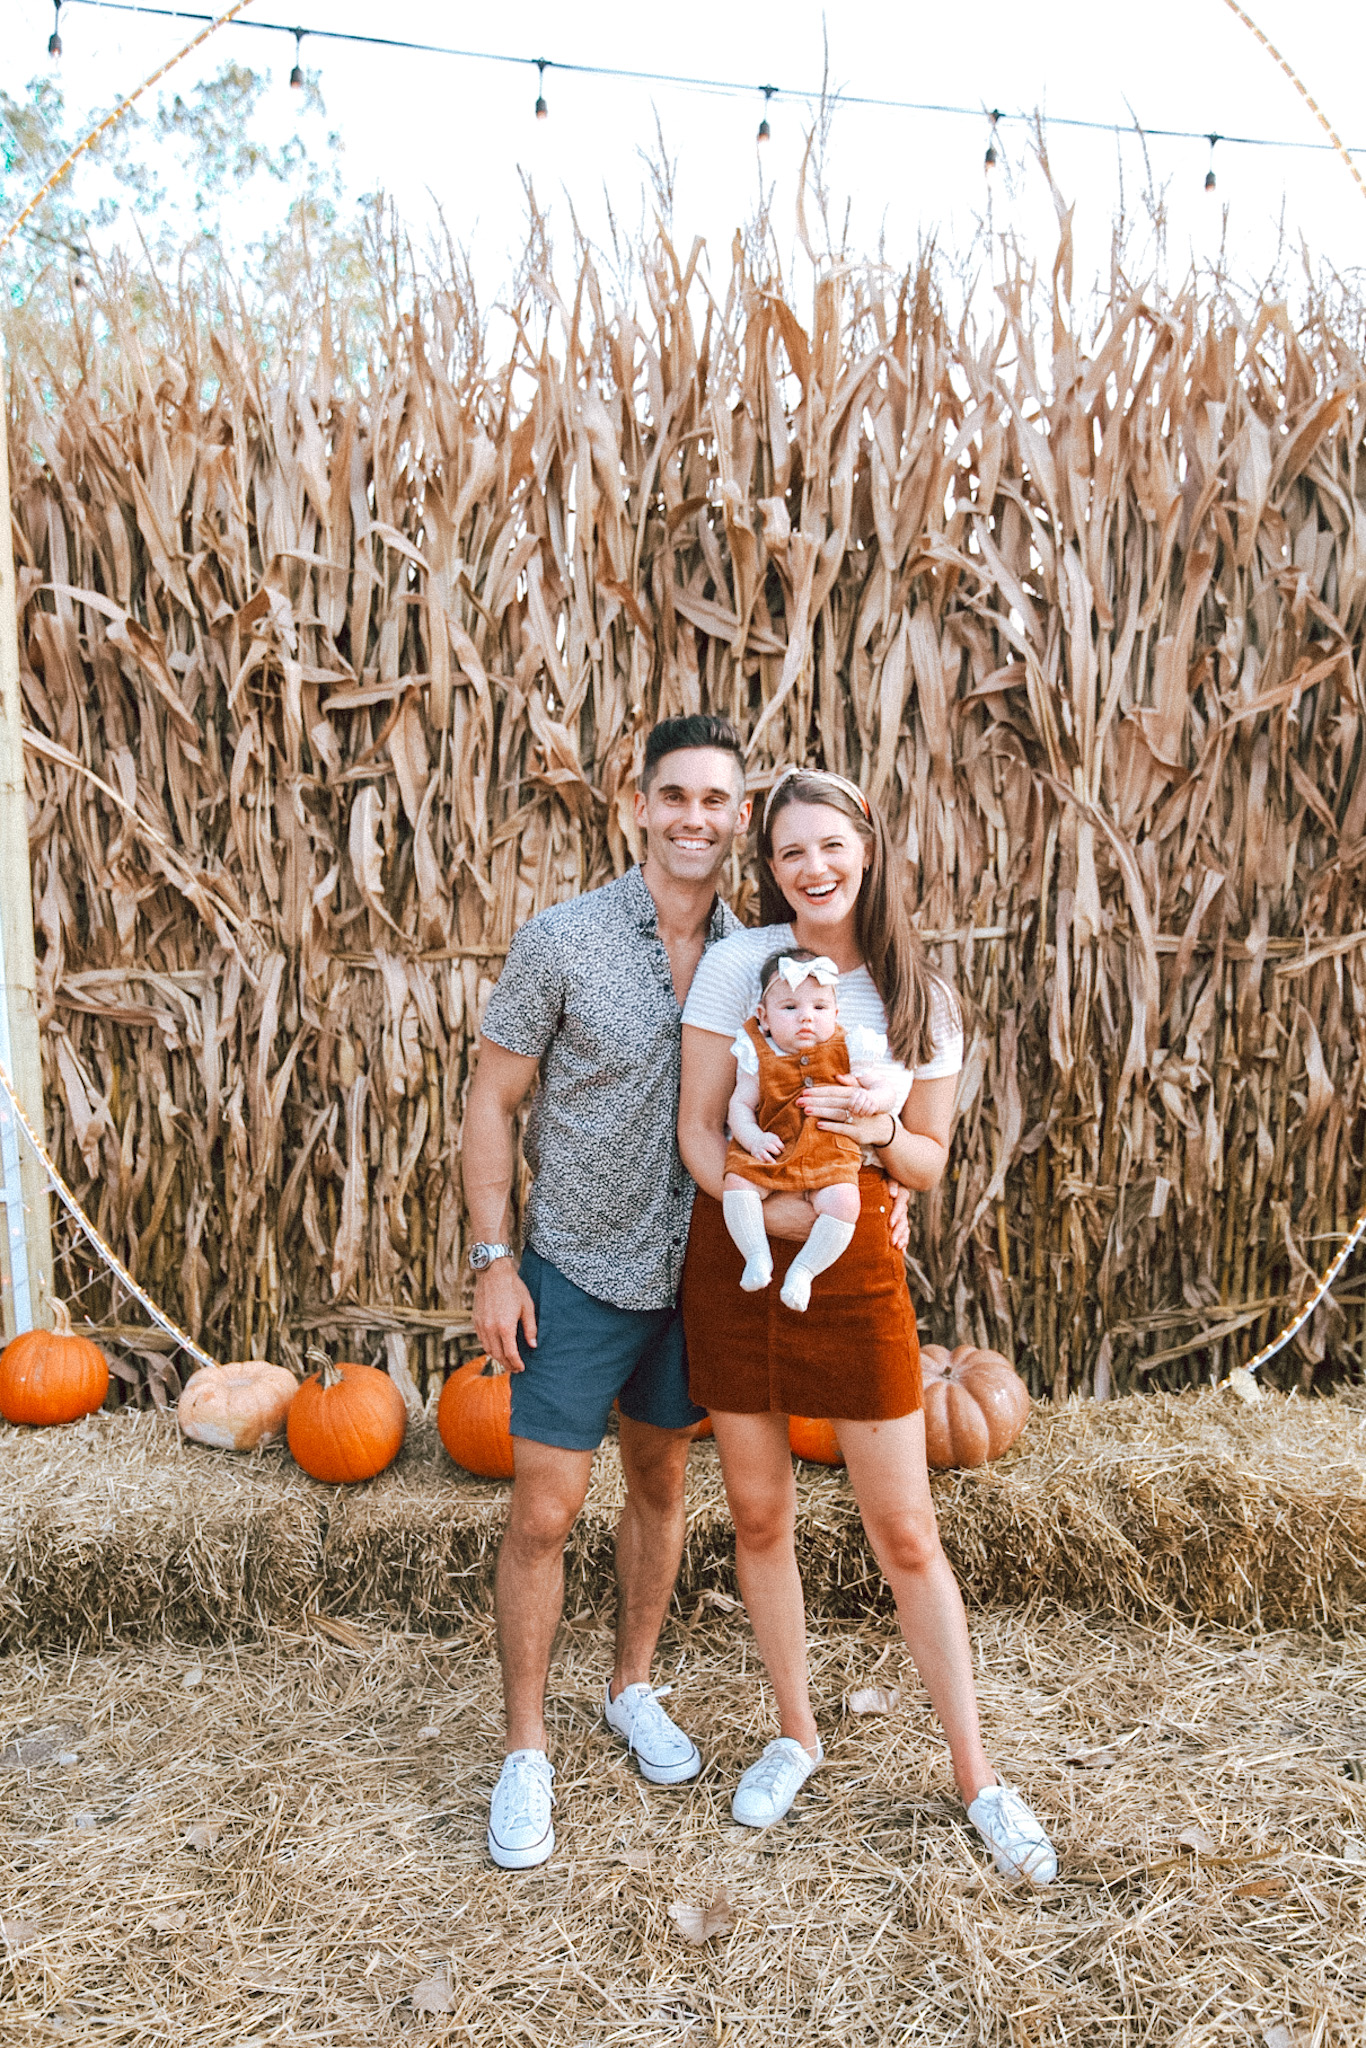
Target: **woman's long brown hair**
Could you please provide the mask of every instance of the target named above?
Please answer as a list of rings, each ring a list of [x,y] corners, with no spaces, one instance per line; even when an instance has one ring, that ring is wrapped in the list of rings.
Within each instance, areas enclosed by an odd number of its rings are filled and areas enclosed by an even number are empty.
[[[772,872],[773,825],[791,802],[830,807],[845,815],[871,853],[856,907],[856,934],[862,955],[886,1011],[888,1045],[893,1057],[909,1065],[924,1065],[934,1056],[935,989],[942,990],[956,1016],[957,998],[931,969],[911,922],[904,892],[895,882],[891,841],[881,814],[873,805],[867,818],[846,791],[820,773],[799,773],[782,782],[767,818],[760,810],[757,832],[760,924],[791,924],[794,915]]]

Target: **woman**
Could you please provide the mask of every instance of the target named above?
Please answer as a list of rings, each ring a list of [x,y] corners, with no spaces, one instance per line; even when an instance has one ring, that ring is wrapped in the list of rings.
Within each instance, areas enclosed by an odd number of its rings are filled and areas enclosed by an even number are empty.
[[[946,1163],[962,1037],[956,1000],[926,965],[908,917],[884,823],[855,785],[823,771],[787,769],[771,789],[759,823],[761,929],[736,932],[703,956],[684,1007],[679,1146],[698,1187],[681,1292],[694,1400],[710,1409],[734,1526],[739,1585],[775,1695],[781,1732],[741,1779],[732,1804],[737,1822],[764,1827],[782,1817],[823,1755],[809,1698],[803,1594],[795,1556],[795,1486],[788,1437],[789,1412],[833,1421],[869,1542],[893,1590],[901,1630],[946,1733],[958,1789],[999,1870],[1047,1884],[1057,1861],[1041,1825],[1022,1799],[998,1780],[982,1749],[965,1615],[954,1575],[940,1545],[927,1474],[918,1341],[900,1254],[891,1242],[889,1177],[915,1190],[935,1186]],[[864,1148],[860,1216],[850,1248],[816,1281],[804,1316],[783,1306],[777,1285],[753,1294],[740,1291],[741,1260],[721,1217],[726,1107],[737,1077],[731,1044],[755,1007],[761,963],[787,944],[828,956],[839,970],[837,998],[840,1023],[885,1032],[891,1055],[916,1071],[902,1114],[851,1115],[847,1083],[811,1088],[802,1105],[826,1127],[846,1131]],[[778,1281],[815,1220],[803,1197],[774,1194],[764,1207]]]

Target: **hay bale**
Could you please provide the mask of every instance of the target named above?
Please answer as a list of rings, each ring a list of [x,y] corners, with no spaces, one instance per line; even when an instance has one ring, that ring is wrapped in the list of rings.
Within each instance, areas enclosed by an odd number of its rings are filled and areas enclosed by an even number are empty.
[[[183,1442],[170,1418],[122,1410],[58,1431],[0,1430],[0,1645],[78,1643],[160,1633],[213,1641],[257,1625],[298,1626],[303,1615],[385,1615],[400,1625],[442,1630],[463,1605],[485,1603],[510,1489],[459,1473],[427,1423],[416,1424],[396,1465],[365,1487],[324,1488],[304,1477],[281,1448],[241,1459]],[[1359,1395],[1312,1402],[1270,1397],[1252,1409],[1211,1391],[1037,1410],[1021,1442],[998,1464],[933,1481],[944,1542],[972,1605],[1051,1603],[1151,1620],[1180,1615],[1229,1626],[1341,1628],[1366,1597],[1366,1407]],[[799,1468],[799,1558],[813,1611],[839,1618],[890,1610],[843,1473]],[[689,1524],[678,1597],[686,1609],[707,1591],[734,1592],[733,1541],[714,1445],[695,1446],[689,1476]],[[565,1563],[569,1612],[610,1598],[622,1477],[614,1443],[605,1446]]]

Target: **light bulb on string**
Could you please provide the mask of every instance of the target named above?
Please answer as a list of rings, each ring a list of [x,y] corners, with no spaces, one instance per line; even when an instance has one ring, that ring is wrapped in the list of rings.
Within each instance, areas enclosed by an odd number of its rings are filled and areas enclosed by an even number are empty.
[[[761,143],[770,139],[771,133],[770,125],[767,115],[768,104],[778,91],[776,87],[767,84],[761,88],[765,101],[765,109],[757,131],[757,141]]]
[[[542,122],[548,118],[548,106],[543,94],[544,72],[550,60],[536,60],[538,70],[538,96],[535,103],[535,118]]]
[[[294,32],[296,42],[295,61],[289,76],[289,86],[295,90],[302,90],[305,82],[301,59],[301,44],[304,31],[297,27]]]
[[[1210,162],[1204,182],[1204,188],[1207,193],[1213,192],[1216,188],[1217,181],[1213,161],[1215,144],[1221,139],[1218,134],[1210,133],[1208,139],[1210,146]]]
[[[60,31],[61,0],[54,0],[54,26],[48,42],[48,56],[56,61],[61,58],[63,46]]]
[[[984,170],[989,176],[998,161],[998,121],[1003,117],[1000,109],[992,109],[989,116],[990,127],[987,146],[984,157]]]

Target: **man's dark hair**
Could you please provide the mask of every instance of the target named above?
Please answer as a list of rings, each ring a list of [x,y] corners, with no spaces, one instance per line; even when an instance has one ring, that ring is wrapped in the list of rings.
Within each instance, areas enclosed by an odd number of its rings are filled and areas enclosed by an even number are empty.
[[[743,786],[745,764],[743,744],[737,727],[727,718],[708,714],[694,714],[667,719],[655,725],[647,737],[640,787],[645,790],[651,785],[658,762],[667,754],[681,750],[716,749],[732,754],[738,765]]]

